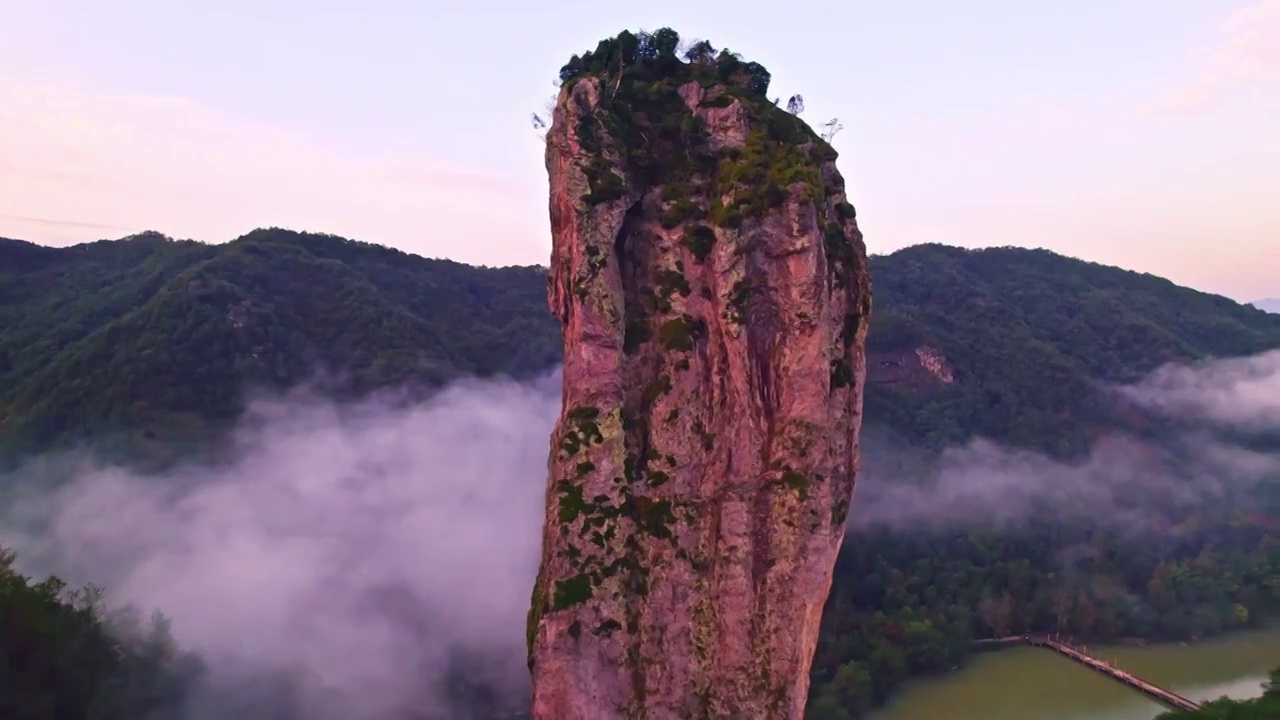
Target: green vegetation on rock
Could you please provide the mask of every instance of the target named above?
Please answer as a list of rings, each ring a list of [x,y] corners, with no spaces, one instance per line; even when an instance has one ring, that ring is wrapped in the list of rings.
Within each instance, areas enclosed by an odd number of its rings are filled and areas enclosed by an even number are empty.
[[[565,580],[556,582],[551,611],[563,610],[586,601],[593,595],[593,584],[590,577],[585,574],[578,574]]]
[[[662,344],[667,350],[684,351],[693,350],[693,338],[695,330],[694,320],[686,315],[666,320],[659,328],[659,336]]]
[[[574,131],[583,150],[590,156],[585,168],[590,190],[584,199],[590,206],[618,199],[637,188],[661,187],[665,204],[661,222],[669,229],[686,222],[705,219],[716,225],[733,228],[782,204],[793,186],[800,188],[802,199],[822,202],[826,194],[819,168],[836,157],[836,151],[803,121],[767,98],[771,74],[759,63],[745,61],[728,49],[718,51],[704,40],[678,56],[679,35],[667,27],[652,33],[623,33],[600,42],[595,50],[572,58],[559,73],[565,92],[571,92],[576,84],[588,78],[600,84],[596,109],[582,114]],[[693,84],[706,96],[702,103],[711,108],[738,105],[750,128],[744,147],[713,150],[704,124],[681,96],[680,88]],[[614,163],[633,187],[614,171]]]
[[[704,225],[696,225],[687,229],[682,244],[687,247],[699,262],[704,262],[709,257],[716,240],[715,231]]]
[[[723,227],[736,228],[746,219],[759,217],[768,211],[780,207],[787,198],[787,192],[795,185],[801,185],[801,198],[820,202],[826,197],[819,168],[827,158],[826,145],[802,120],[768,103],[751,103],[753,111],[760,120],[757,127],[747,134],[746,145],[741,149],[729,148],[719,160],[712,186],[713,201],[710,212],[712,222]],[[725,203],[719,199],[726,196],[732,198]]]

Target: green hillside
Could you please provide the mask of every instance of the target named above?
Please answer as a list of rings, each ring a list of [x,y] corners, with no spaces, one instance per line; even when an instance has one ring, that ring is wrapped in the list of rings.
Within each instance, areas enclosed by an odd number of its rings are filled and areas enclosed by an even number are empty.
[[[1101,430],[1125,422],[1124,412],[1097,382],[1132,382],[1169,361],[1255,354],[1280,346],[1280,317],[1221,297],[1181,287],[1159,277],[1067,258],[1048,251],[1013,248],[970,250],[939,245],[919,245],[872,259],[874,307],[869,346],[874,355],[924,345],[938,348],[954,368],[956,383],[926,391],[872,384],[867,399],[869,419],[885,423],[909,438],[928,440],[934,447],[982,436],[1015,445],[1064,454],[1082,450]]]
[[[56,250],[10,240],[0,240],[0,446],[29,451],[105,435],[133,446],[201,439],[240,414],[246,388],[287,388],[309,380],[342,397],[384,387],[433,386],[466,374],[527,376],[556,364],[560,350],[558,331],[545,306],[545,275],[539,267],[476,268],[450,261],[425,259],[383,247],[320,235],[260,229],[223,246],[173,241],[152,233]]]
[[[528,376],[554,366],[561,352],[558,330],[545,305],[545,275],[538,267],[476,268],[331,236],[259,229],[222,246],[171,240],[154,233],[57,249],[0,238],[0,451],[38,450],[94,437],[158,452],[184,441],[197,441],[236,418],[248,388],[290,388],[306,380],[342,397],[405,384],[428,388],[467,374]],[[1005,248],[975,251],[927,244],[872,258],[874,293],[868,420],[935,449],[979,436],[1062,454],[1081,450],[1100,430],[1125,422],[1124,414],[1094,381],[1129,381],[1170,360],[1248,354],[1280,346],[1280,316],[1172,284],[1167,280],[1062,257],[1046,251]],[[954,383],[912,383],[880,378],[883,359],[921,347],[935,348],[954,371]]]

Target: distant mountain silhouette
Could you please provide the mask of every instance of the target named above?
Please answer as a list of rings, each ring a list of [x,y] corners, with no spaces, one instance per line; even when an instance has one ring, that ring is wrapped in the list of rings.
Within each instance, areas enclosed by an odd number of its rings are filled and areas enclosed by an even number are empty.
[[[1270,313],[1276,313],[1280,314],[1280,298],[1267,298],[1252,302],[1251,305]]]

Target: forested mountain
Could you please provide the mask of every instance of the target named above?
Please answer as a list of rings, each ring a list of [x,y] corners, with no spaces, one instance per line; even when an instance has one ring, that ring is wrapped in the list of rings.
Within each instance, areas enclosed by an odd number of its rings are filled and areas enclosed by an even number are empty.
[[[559,332],[546,307],[544,268],[474,268],[326,235],[260,229],[224,245],[177,242],[152,233],[59,249],[0,239],[0,461],[91,439],[159,464],[217,437],[245,408],[246,392],[310,384],[343,399],[381,388],[425,390],[464,375],[534,375],[556,366],[560,351]],[[866,428],[887,431],[924,456],[980,438],[1073,461],[1111,429],[1142,430],[1141,412],[1118,402],[1103,384],[1132,381],[1169,361],[1252,354],[1280,347],[1280,316],[1150,276],[1063,257],[1046,251],[1005,248],[973,251],[925,244],[871,259],[874,306],[870,338]],[[1208,506],[1177,509],[1161,520],[1177,530],[1153,539],[1127,536],[1108,525],[1040,514],[1009,523],[917,529],[857,528],[841,555],[813,671],[812,717],[841,720],[861,715],[911,676],[947,670],[962,662],[972,639],[1015,632],[1059,631],[1090,639],[1183,639],[1267,621],[1280,613],[1280,555],[1272,515]],[[0,598],[45,624],[44,644],[67,628],[103,649],[98,619],[53,601],[59,586],[30,583],[0,564]],[[79,670],[69,645],[48,645],[47,675],[69,683],[112,683],[112,669]],[[0,656],[0,690],[26,676],[8,675]],[[183,661],[171,647],[163,655],[181,676]],[[37,692],[30,702],[53,702]]]
[[[202,436],[238,416],[247,388],[286,388],[308,380],[342,396],[408,384],[429,388],[461,375],[532,375],[558,363],[559,332],[546,307],[544,271],[537,267],[477,268],[326,235],[259,229],[222,246],[174,240],[152,233],[58,249],[0,238],[0,448],[13,452],[108,436],[149,447]],[[1063,453],[1077,450],[1101,429],[1122,421],[1094,380],[1133,380],[1169,360],[1249,354],[1280,346],[1280,317],[1150,276],[1066,258],[1046,251],[1004,248],[976,251],[925,244],[871,259],[874,291],[868,419],[935,448],[980,436],[1016,445]],[[942,377],[913,367],[920,348],[935,350]]]
[[[343,396],[407,384],[430,387],[463,375],[527,375],[554,366],[561,350],[557,327],[546,309],[544,272],[537,267],[477,268],[445,260],[428,260],[379,246],[320,235],[260,229],[224,245],[175,242],[154,233],[58,249],[0,239],[0,449],[36,450],[90,438],[124,441],[129,448],[161,451],[176,441],[199,439],[234,419],[244,407],[245,390],[260,387],[284,389],[309,380]]]
[[[1015,445],[1059,453],[1077,452],[1103,429],[1124,422],[1124,412],[1096,382],[1132,382],[1169,361],[1250,355],[1280,346],[1280,317],[1225,298],[1181,287],[1163,278],[1067,258],[1042,249],[996,248],[975,251],[939,245],[920,245],[871,259],[875,302],[868,350],[883,354],[924,346],[935,347],[954,370],[955,382],[922,392],[914,386],[874,384],[867,396],[869,421],[885,423],[912,439],[923,440],[936,447],[980,436]]]

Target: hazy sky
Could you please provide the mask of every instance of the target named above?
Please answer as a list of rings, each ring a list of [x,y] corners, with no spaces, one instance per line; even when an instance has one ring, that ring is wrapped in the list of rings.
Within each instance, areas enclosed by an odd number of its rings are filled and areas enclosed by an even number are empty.
[[[623,29],[670,27],[758,59],[774,73],[773,95],[805,94],[811,124],[838,116],[846,129],[834,141],[871,251],[885,252],[916,243],[1043,246],[1074,256],[1146,271],[1246,301],[1280,291],[1280,0],[1082,0],[1078,2],[903,0],[792,4],[758,0],[692,3],[687,0],[449,3],[434,0],[219,0],[5,0],[0,32],[0,235],[62,245],[152,229],[176,236],[218,242],[268,224],[329,232],[436,256],[489,265],[546,263],[549,243],[542,150],[527,118],[554,92],[551,81],[566,58]]]

